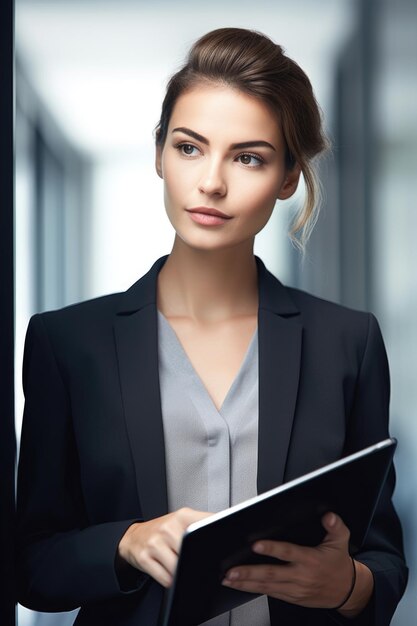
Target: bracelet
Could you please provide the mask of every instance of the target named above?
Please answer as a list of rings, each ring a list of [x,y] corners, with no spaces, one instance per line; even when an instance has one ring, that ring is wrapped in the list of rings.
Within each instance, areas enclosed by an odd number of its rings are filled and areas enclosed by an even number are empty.
[[[355,587],[356,581],[356,567],[355,562],[353,557],[350,557],[352,562],[353,570],[352,580],[350,588],[348,593],[341,603],[335,607],[333,607],[333,610],[337,610],[341,608],[345,605],[352,595]]]

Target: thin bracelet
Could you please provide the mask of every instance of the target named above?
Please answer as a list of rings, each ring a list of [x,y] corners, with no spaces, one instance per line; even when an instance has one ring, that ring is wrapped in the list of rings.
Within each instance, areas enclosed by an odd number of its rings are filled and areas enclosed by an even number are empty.
[[[355,587],[356,581],[356,567],[355,562],[353,557],[350,557],[352,562],[353,570],[353,572],[351,586],[348,593],[341,603],[337,606],[333,608],[333,610],[337,610],[341,608],[345,605],[352,595]]]

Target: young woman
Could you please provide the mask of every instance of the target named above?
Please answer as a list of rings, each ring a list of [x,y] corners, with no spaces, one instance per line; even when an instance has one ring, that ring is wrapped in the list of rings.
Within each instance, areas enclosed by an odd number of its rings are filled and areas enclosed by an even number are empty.
[[[277,199],[286,199],[295,192],[302,172],[308,195],[291,233],[303,244],[315,219],[316,187],[311,160],[325,148],[319,111],[307,76],[272,40],[254,31],[226,27],[206,34],[192,47],[186,65],[170,80],[156,134],[156,171],[164,182],[166,212],[176,233],[171,254],[161,259],[127,291],[32,317],[28,330],[24,364],[25,411],[21,444],[18,489],[20,603],[40,611],[61,611],[82,606],[75,623],[79,626],[157,625],[164,589],[171,584],[183,531],[190,523],[382,439],[388,435],[389,378],[385,351],[376,318],[283,286],[253,254],[254,237],[267,223]],[[319,546],[312,548],[266,540],[254,549],[288,563],[233,568],[222,581],[227,586],[264,595],[209,624],[243,626],[352,624],[387,625],[403,592],[407,577],[399,522],[391,502],[395,474],[391,471],[362,551],[351,558],[348,549],[349,528],[330,510],[322,520],[327,535]]]

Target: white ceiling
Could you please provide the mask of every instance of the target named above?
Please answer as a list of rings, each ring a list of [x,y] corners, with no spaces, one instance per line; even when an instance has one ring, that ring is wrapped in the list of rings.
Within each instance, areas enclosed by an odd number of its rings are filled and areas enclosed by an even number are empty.
[[[352,29],[354,3],[350,0],[256,0],[196,2],[183,0],[179,2],[155,1],[151,4],[138,0],[74,0],[69,1],[33,0],[16,0],[16,50],[33,85],[69,139],[80,149],[93,156],[135,151],[152,140],[152,130],[158,119],[167,78],[180,66],[191,43],[205,32],[218,27],[233,26],[252,28],[264,32],[281,45],[309,74],[321,105],[325,111],[329,105],[333,66],[337,50],[344,44]]]

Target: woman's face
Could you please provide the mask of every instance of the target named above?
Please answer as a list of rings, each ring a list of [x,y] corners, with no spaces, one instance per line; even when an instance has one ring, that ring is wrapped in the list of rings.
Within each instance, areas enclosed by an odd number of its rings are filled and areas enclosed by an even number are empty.
[[[254,98],[232,88],[220,85],[199,85],[179,97],[173,110],[163,148],[157,146],[156,159],[156,170],[164,181],[164,195],[167,214],[178,236],[187,244],[193,247],[207,250],[234,246],[248,241],[253,242],[254,237],[268,222],[277,198],[286,199],[294,193],[298,184],[299,170],[297,166],[291,171],[285,170],[285,145],[279,124],[266,105]]]

